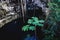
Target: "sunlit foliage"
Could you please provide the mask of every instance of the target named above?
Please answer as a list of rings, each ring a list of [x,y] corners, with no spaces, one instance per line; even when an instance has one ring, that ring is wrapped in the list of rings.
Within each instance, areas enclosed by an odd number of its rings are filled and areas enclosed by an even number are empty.
[[[45,21],[41,19],[40,21],[37,17],[33,17],[30,19],[28,19],[28,23],[27,21],[28,25],[23,26],[22,30],[24,31],[28,31],[28,29],[34,31],[36,27],[36,26],[43,27],[44,25],[44,23]]]
[[[40,20],[36,17],[32,17],[31,19],[28,19],[28,24],[32,24],[36,26],[41,26],[42,28],[44,21],[45,20]]]

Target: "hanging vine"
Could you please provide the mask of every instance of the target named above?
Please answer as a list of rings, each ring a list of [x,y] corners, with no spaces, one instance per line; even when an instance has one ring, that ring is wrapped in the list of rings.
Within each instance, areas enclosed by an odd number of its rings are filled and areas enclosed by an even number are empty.
[[[24,5],[23,0],[21,0],[21,4],[22,12],[23,18],[23,22],[25,22],[24,17],[24,7],[23,3]]]

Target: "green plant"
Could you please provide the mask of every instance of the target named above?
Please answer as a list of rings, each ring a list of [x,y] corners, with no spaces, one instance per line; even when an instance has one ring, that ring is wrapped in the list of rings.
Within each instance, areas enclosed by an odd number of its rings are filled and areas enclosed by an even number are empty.
[[[27,21],[28,25],[22,27],[23,32],[24,31],[28,31],[28,29],[33,31],[33,29],[34,31],[36,26],[43,27],[45,25],[42,23],[46,22],[44,20],[40,20],[36,17],[32,17],[31,19],[28,19],[28,23]]]
[[[59,22],[60,20],[60,4],[59,6],[60,0],[52,0],[52,2],[48,3],[48,6],[51,8],[49,8],[51,12],[50,13],[49,17],[52,21],[57,22]],[[56,2],[55,3],[55,1],[56,1]]]
[[[33,25],[43,27],[44,25],[43,26],[44,20],[40,20],[36,17],[32,17],[31,19],[28,19],[28,24],[32,24]]]
[[[43,29],[45,36],[44,40],[59,40],[54,37],[55,33],[55,30],[58,30],[56,28],[58,27],[56,25],[58,24],[56,23],[60,21],[60,7],[59,3],[60,5],[60,0],[51,0],[53,1],[48,3],[48,4],[50,12],[50,13],[46,22],[48,23],[48,28],[44,31]]]

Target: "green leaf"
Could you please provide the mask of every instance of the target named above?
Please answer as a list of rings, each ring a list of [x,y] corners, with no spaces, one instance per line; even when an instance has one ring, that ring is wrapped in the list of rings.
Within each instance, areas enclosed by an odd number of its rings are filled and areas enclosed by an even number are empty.
[[[22,27],[22,31],[28,31],[29,25],[24,26]]]
[[[33,20],[29,19],[28,20],[28,24],[32,24]]]
[[[43,27],[45,25],[43,24],[38,24],[38,26]]]
[[[28,20],[31,21],[31,20],[33,21],[29,24],[32,24],[36,26],[43,26],[42,22],[43,24],[45,21],[44,20],[40,20],[36,17],[31,17],[33,18]]]
[[[60,0],[57,1],[60,2]]]
[[[44,23],[46,21],[43,20],[39,20],[40,23]]]
[[[36,17],[32,17],[32,20],[37,21],[38,21],[38,18]]]
[[[35,30],[35,26],[30,26],[29,29],[30,30],[34,31]]]
[[[39,22],[40,21],[36,21],[31,24],[36,25],[39,23]]]

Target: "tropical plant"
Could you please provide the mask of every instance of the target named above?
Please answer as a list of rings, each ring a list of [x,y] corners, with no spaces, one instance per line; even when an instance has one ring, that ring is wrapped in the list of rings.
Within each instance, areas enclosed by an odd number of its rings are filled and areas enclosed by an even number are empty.
[[[42,20],[44,19],[40,20],[36,17],[32,17],[30,20],[29,18],[27,23],[29,24],[22,27],[23,32],[24,31],[28,31],[28,29],[33,31],[33,29],[34,31],[36,26],[43,27],[44,26],[44,22],[46,21]]]

